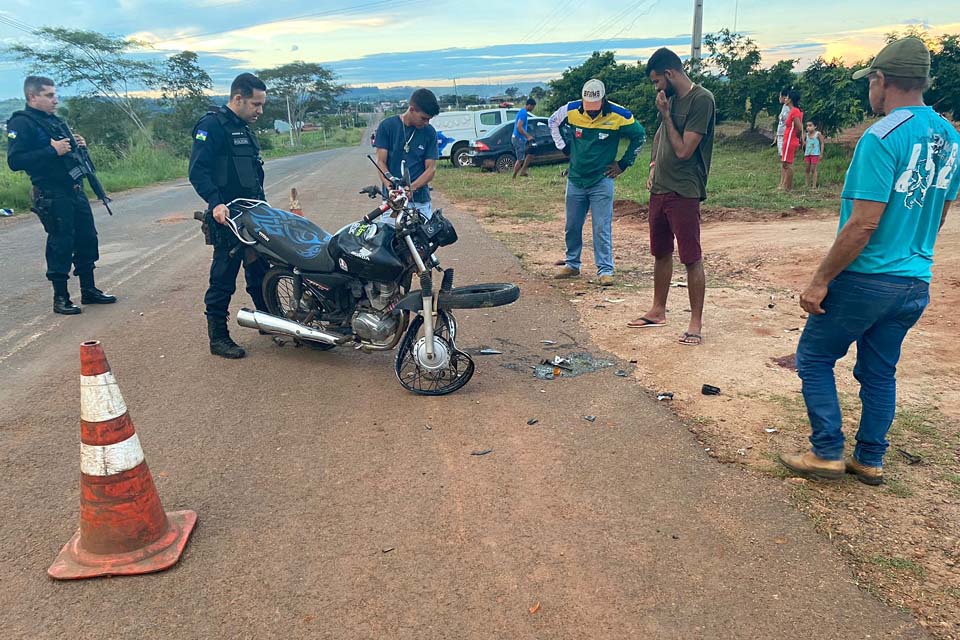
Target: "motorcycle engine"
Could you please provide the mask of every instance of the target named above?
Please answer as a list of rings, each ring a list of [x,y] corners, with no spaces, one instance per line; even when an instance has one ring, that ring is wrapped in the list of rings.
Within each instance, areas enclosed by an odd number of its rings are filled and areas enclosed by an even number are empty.
[[[395,334],[399,328],[400,320],[399,314],[387,313],[382,312],[396,298],[400,288],[394,284],[367,283],[364,288],[371,307],[358,307],[352,318],[352,328],[355,334],[365,341],[376,343],[384,343]]]

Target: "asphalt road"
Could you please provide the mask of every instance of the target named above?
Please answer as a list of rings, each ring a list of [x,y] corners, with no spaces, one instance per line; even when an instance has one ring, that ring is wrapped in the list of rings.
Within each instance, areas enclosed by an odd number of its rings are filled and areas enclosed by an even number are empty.
[[[404,392],[392,375],[392,354],[294,349],[238,327],[232,333],[250,352],[244,361],[224,361],[207,353],[202,303],[209,254],[190,215],[199,203],[187,185],[174,183],[118,196],[115,218],[97,217],[102,241],[100,283],[122,300],[66,319],[49,313],[51,295],[42,275],[42,231],[33,219],[0,226],[0,265],[6,276],[0,299],[0,627],[3,638],[542,638],[925,638],[906,614],[884,606],[856,585],[839,552],[791,506],[781,483],[711,461],[681,424],[632,379],[613,375],[627,363],[572,379],[536,381],[529,366],[556,353],[594,350],[578,327],[577,309],[553,288],[522,272],[513,254],[481,231],[470,215],[448,209],[462,240],[440,254],[459,282],[518,281],[524,294],[513,307],[459,312],[458,347],[492,346],[505,353],[477,359],[477,375],[463,390],[445,398],[420,398]],[[44,571],[75,529],[78,511],[78,343],[101,339],[135,424],[166,509],[196,509],[200,522],[179,564],[162,574],[67,583],[49,581]],[[352,148],[274,161],[267,166],[268,197],[281,204],[290,186],[298,186],[307,215],[331,231],[368,211],[370,202],[354,192],[374,179],[362,148]],[[249,304],[241,285],[232,309]]]

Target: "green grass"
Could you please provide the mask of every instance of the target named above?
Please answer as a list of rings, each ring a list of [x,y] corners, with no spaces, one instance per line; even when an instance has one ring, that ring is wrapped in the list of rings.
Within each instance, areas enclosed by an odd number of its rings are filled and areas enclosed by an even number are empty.
[[[311,131],[303,132],[301,136],[301,145],[296,147],[290,147],[289,134],[276,134],[272,133],[259,135],[261,141],[268,139],[273,148],[264,150],[262,155],[267,159],[282,157],[320,150],[359,145],[365,129],[357,128],[344,129],[339,128],[326,131]]]
[[[142,140],[135,142],[120,158],[103,149],[91,149],[99,178],[108,194],[112,194],[129,189],[186,177],[188,168],[188,159],[175,154],[165,146]],[[326,140],[321,131],[305,132],[302,137],[302,147],[282,146],[285,141],[289,146],[289,137],[269,133],[275,147],[264,151],[264,157],[269,159],[314,151],[355,145],[360,142],[364,129],[337,129],[326,134]],[[6,170],[6,155],[0,151],[0,161],[5,169],[0,171],[0,208],[13,208],[17,214],[27,212],[30,206],[30,182],[25,173]],[[94,197],[88,186],[88,195]]]
[[[803,188],[803,163],[795,163],[795,185],[800,185],[790,194],[777,193],[776,189],[780,176],[776,150],[767,140],[740,127],[725,125],[717,135],[708,187],[707,207],[737,207],[788,213],[794,206],[815,209],[834,209],[838,208],[839,192],[853,150],[839,145],[827,145],[825,158],[820,162],[820,181],[823,186],[816,190]],[[563,209],[563,198],[566,179],[559,175],[565,164],[530,167],[531,178],[512,180],[510,175],[481,171],[477,168],[455,169],[445,160],[440,166],[433,185],[457,200],[477,201],[487,206],[490,216],[532,219],[541,219]],[[634,166],[617,179],[616,198],[633,200],[644,205],[650,199],[645,185],[648,173],[649,147],[645,146]]]
[[[916,563],[908,559],[890,556],[874,555],[868,559],[873,564],[888,570],[894,571],[909,572],[920,578],[924,576],[925,572],[924,568]]]
[[[886,477],[884,481],[884,484],[886,492],[897,497],[904,498],[908,498],[913,496],[913,491],[904,481],[897,479]]]

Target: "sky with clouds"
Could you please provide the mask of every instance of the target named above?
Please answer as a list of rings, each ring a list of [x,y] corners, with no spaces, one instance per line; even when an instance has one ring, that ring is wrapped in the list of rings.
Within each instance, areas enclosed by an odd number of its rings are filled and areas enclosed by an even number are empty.
[[[518,80],[543,82],[558,76],[567,67],[581,63],[593,50],[614,50],[620,61],[644,60],[656,47],[666,45],[685,55],[689,50],[694,0],[622,0],[618,3],[584,2],[580,0],[485,0],[479,3],[456,0],[277,0],[172,0],[5,0],[0,11],[0,45],[30,40],[29,26],[67,26],[138,38],[151,43],[157,57],[192,49],[222,91],[236,74],[300,60],[322,63],[338,72],[341,83],[353,85],[450,85],[454,77],[459,84],[501,85]],[[733,28],[750,35],[763,50],[765,64],[786,58],[799,59],[802,66],[818,56],[867,59],[882,45],[884,34],[909,24],[922,24],[932,33],[960,33],[960,2],[884,0],[704,0],[704,32]],[[18,96],[24,72],[17,64],[0,59],[0,98]]]

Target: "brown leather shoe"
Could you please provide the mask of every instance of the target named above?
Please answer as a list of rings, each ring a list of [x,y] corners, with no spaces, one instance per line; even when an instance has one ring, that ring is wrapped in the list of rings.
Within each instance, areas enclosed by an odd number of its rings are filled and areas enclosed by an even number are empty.
[[[788,469],[800,475],[816,479],[833,480],[838,480],[844,477],[844,462],[840,460],[833,461],[820,458],[810,451],[804,453],[792,455],[780,454],[779,461]]]
[[[615,284],[613,275],[600,275],[599,278],[599,284],[604,287],[612,286]]]
[[[556,279],[565,279],[576,278],[580,276],[580,271],[569,267],[565,266],[553,277]]]
[[[846,473],[855,475],[858,480],[868,485],[875,486],[884,484],[882,467],[878,467],[863,465],[854,458],[851,457],[845,460],[845,467]]]

